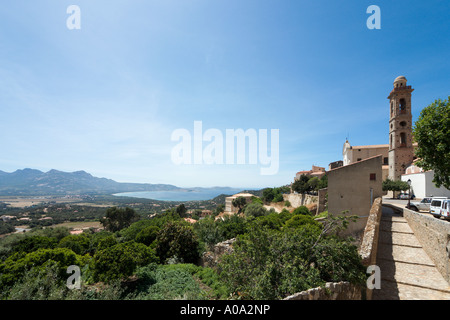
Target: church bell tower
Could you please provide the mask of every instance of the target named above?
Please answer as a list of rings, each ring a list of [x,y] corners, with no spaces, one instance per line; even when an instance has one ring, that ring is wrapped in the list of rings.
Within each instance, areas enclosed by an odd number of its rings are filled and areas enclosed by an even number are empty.
[[[411,101],[411,93],[415,90],[407,85],[407,79],[403,76],[399,76],[394,81],[394,87],[389,96],[390,104],[389,138],[389,178],[392,180],[400,180],[403,173],[404,175],[406,167],[412,163],[414,158],[414,151],[412,143],[412,124]]]

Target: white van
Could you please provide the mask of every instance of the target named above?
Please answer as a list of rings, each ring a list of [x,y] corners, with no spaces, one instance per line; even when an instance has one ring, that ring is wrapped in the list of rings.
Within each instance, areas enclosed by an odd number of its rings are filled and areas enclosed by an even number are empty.
[[[440,215],[445,218],[445,219],[450,220],[450,200],[443,200],[443,202],[441,206],[441,211]]]
[[[434,217],[439,218],[440,218],[441,214],[442,206],[447,198],[445,197],[433,197],[430,206],[430,212]]]

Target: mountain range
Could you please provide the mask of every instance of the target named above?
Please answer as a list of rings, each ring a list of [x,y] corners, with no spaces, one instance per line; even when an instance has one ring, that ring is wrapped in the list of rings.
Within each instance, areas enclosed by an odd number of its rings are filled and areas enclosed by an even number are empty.
[[[66,195],[89,194],[107,194],[125,192],[154,191],[191,191],[196,188],[190,189],[179,188],[173,185],[167,184],[133,183],[121,183],[110,179],[95,177],[85,171],[67,172],[59,171],[53,169],[47,172],[43,172],[35,169],[26,168],[15,171],[11,173],[0,171],[0,195],[7,196],[13,195],[17,196],[46,195]]]

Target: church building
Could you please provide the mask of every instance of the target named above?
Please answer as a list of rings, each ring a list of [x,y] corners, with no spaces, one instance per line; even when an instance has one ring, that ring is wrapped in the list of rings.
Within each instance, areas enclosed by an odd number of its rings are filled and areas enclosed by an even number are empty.
[[[414,90],[407,83],[407,79],[403,76],[399,76],[394,81],[393,88],[388,97],[390,102],[389,137],[389,144],[351,146],[348,140],[344,143],[343,150],[343,165],[346,166],[378,155],[382,155],[382,178],[384,182],[388,177],[392,180],[400,180],[406,169],[414,161],[414,148],[412,140],[412,124],[411,101],[411,94]]]

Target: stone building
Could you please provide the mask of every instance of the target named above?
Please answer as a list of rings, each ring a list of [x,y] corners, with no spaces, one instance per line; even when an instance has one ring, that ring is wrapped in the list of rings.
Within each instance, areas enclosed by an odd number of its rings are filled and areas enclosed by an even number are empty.
[[[394,87],[388,97],[390,101],[389,139],[389,178],[392,180],[400,180],[406,169],[414,160],[414,149],[412,139],[412,123],[411,100],[411,94],[414,90],[412,87],[407,85],[407,79],[403,76],[398,76],[394,82]]]
[[[230,213],[237,213],[239,209],[232,205],[233,200],[239,198],[237,197],[241,197],[245,198],[247,203],[248,203],[251,201],[252,197],[255,197],[255,195],[248,193],[239,193],[232,196],[228,197],[225,198],[225,212]]]
[[[403,76],[399,76],[394,81],[393,88],[388,97],[390,101],[389,108],[390,115],[389,122],[389,144],[351,146],[348,140],[344,143],[343,150],[343,164],[344,166],[379,155],[382,155],[382,179],[400,180],[406,169],[414,161],[414,150],[415,146],[412,141],[412,124],[411,101],[411,94],[414,90],[412,87],[407,85],[407,79]]]
[[[382,156],[378,155],[370,158],[355,162],[349,165],[336,168],[327,172],[328,180],[328,211],[334,215],[338,215],[345,211],[349,212],[345,215],[354,215],[358,216],[357,223],[351,223],[347,232],[352,233],[358,233],[364,230],[369,214],[370,209],[374,200],[383,195],[382,186]]]
[[[313,177],[317,177],[320,178],[326,174],[325,168],[313,165],[311,170],[300,171],[296,173],[295,179],[293,180],[297,180],[301,177],[299,176],[305,175]]]
[[[388,163],[389,155],[389,144],[371,145],[351,146],[347,139],[343,147],[343,164],[344,166],[352,164],[378,155],[382,155],[382,180],[384,180],[388,177],[389,173],[389,167]]]

